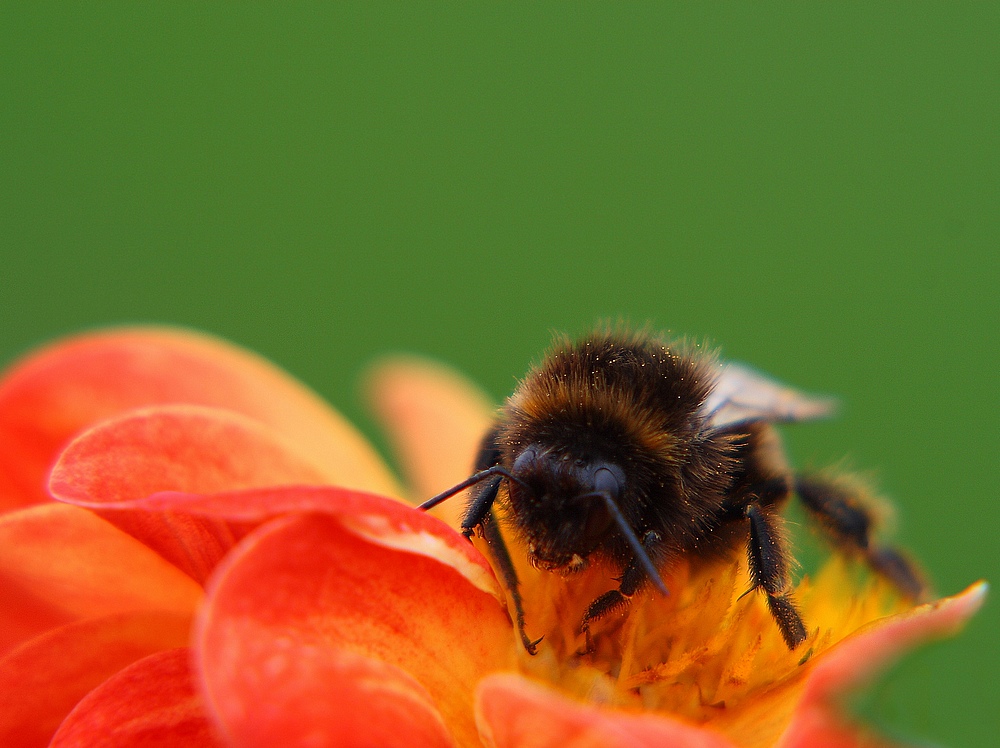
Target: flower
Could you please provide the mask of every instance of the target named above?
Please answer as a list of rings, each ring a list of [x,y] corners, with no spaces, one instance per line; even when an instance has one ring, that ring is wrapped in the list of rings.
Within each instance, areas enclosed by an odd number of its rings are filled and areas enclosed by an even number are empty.
[[[747,573],[737,563],[679,564],[667,571],[671,596],[638,598],[627,615],[595,626],[593,654],[579,654],[578,613],[606,578],[599,567],[568,579],[520,568],[529,621],[546,635],[537,657],[520,649],[503,593],[484,555],[453,530],[458,501],[444,504],[441,519],[414,510],[382,461],[344,420],[270,364],[218,340],[172,329],[125,329],[80,336],[34,353],[0,379],[0,588],[0,743],[13,746],[130,745],[629,746],[884,745],[843,715],[838,698],[879,667],[926,638],[953,633],[980,607],[986,588],[982,583],[953,598],[909,609],[885,588],[838,560],[797,591],[812,632],[806,645],[789,653],[757,596],[740,597]],[[447,370],[410,359],[379,365],[371,379],[370,395],[400,457],[413,496],[425,497],[462,479],[490,416],[490,404],[475,389]]]

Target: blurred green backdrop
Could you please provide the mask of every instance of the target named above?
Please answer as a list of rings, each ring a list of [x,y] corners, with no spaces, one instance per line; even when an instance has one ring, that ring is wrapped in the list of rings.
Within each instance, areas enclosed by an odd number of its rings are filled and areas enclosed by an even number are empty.
[[[711,6],[559,4],[257,5],[64,3],[0,9],[0,353],[4,362],[41,341],[85,327],[145,320],[194,326],[231,338],[279,362],[369,429],[355,393],[364,364],[385,351],[408,350],[437,356],[466,370],[500,399],[556,330],[582,331],[599,318],[625,318],[712,340],[725,351],[802,387],[842,395],[845,407],[838,421],[787,431],[796,461],[819,465],[848,456],[856,467],[876,470],[882,486],[900,505],[902,541],[923,557],[941,592],[953,593],[981,576],[999,580],[997,491],[1000,238],[1000,5],[985,3]],[[997,605],[992,601],[962,637],[919,652],[871,691],[862,709],[897,734],[958,746],[992,746],[999,732]]]

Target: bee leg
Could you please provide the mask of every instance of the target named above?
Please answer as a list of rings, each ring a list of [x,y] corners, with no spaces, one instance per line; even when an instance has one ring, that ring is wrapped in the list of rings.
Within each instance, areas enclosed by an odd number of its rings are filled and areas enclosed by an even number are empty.
[[[476,527],[482,524],[488,515],[496,499],[503,476],[499,475],[485,484],[474,495],[467,508],[462,521],[462,533],[467,538],[471,537]],[[474,464],[474,472],[478,473],[497,466],[501,463],[502,455],[497,441],[498,435],[498,429],[496,425],[483,436]]]
[[[916,566],[895,548],[872,545],[871,536],[874,520],[870,511],[857,496],[852,495],[841,486],[821,478],[800,476],[796,480],[795,489],[803,504],[838,545],[860,553],[876,573],[886,578],[905,596],[912,599],[920,599],[926,591],[926,584]]]
[[[580,627],[581,632],[589,632],[589,627],[591,623],[617,610],[621,610],[628,605],[630,595],[626,595],[619,587],[604,593],[591,603],[586,612]]]
[[[509,595],[515,611],[516,624],[523,646],[529,654],[534,655],[537,651],[537,645],[542,639],[531,640],[525,632],[525,617],[522,598],[520,593],[518,577],[505,542],[503,538],[494,512],[490,509],[481,523],[483,536],[487,542],[497,570]]]
[[[625,608],[628,604],[630,599],[649,579],[645,568],[636,558],[627,564],[621,577],[618,589],[614,589],[604,593],[591,603],[586,612],[580,627],[581,631],[587,634],[589,641],[589,627],[591,623],[611,613]],[[647,549],[661,539],[657,533],[647,532],[642,540],[642,546]]]
[[[578,630],[585,635],[585,648],[577,654],[584,655],[593,653],[595,649],[590,629],[591,623],[613,612],[625,609],[629,604],[630,598],[634,591],[623,591],[624,581],[623,577],[622,586],[604,593],[591,603],[586,612]]]
[[[752,502],[746,509],[745,513],[750,525],[750,536],[748,548],[748,558],[752,585],[751,590],[760,589],[766,594],[769,609],[777,624],[788,649],[795,649],[807,636],[805,626],[789,592],[789,557],[781,516]]]
[[[483,485],[482,490],[477,493],[470,503],[463,517],[461,528],[462,534],[468,539],[473,535],[477,526],[482,526],[490,514],[497,496],[503,476],[498,476]]]

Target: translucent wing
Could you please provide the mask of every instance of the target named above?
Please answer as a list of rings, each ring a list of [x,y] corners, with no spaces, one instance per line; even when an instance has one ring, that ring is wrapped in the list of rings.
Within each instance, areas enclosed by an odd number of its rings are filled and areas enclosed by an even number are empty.
[[[833,398],[809,395],[782,384],[751,368],[741,364],[727,363],[723,367],[715,387],[703,404],[702,411],[711,426],[721,428],[755,421],[778,422],[793,422],[811,420],[828,416],[835,410],[836,402]]]

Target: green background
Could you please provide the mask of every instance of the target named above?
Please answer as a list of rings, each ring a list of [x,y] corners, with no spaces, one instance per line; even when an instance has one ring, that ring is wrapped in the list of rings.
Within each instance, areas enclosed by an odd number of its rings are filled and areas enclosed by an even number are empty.
[[[900,508],[900,539],[924,560],[940,592],[953,593],[982,576],[999,581],[997,491],[998,423],[997,366],[1000,134],[1000,3],[764,5],[745,6],[389,4],[288,7],[63,3],[0,11],[0,351],[3,360],[58,334],[104,324],[147,321],[195,326],[232,339],[272,357],[370,430],[356,396],[358,374],[374,356],[397,349],[426,353],[454,363],[502,398],[556,330],[582,331],[599,319],[620,317],[703,338],[801,388],[841,395],[845,406],[837,421],[787,430],[790,450],[799,464],[825,464],[847,456],[856,467],[873,470]],[[993,600],[960,638],[922,650],[871,691],[863,707],[871,718],[903,735],[956,746],[992,746],[999,732],[997,606]]]

